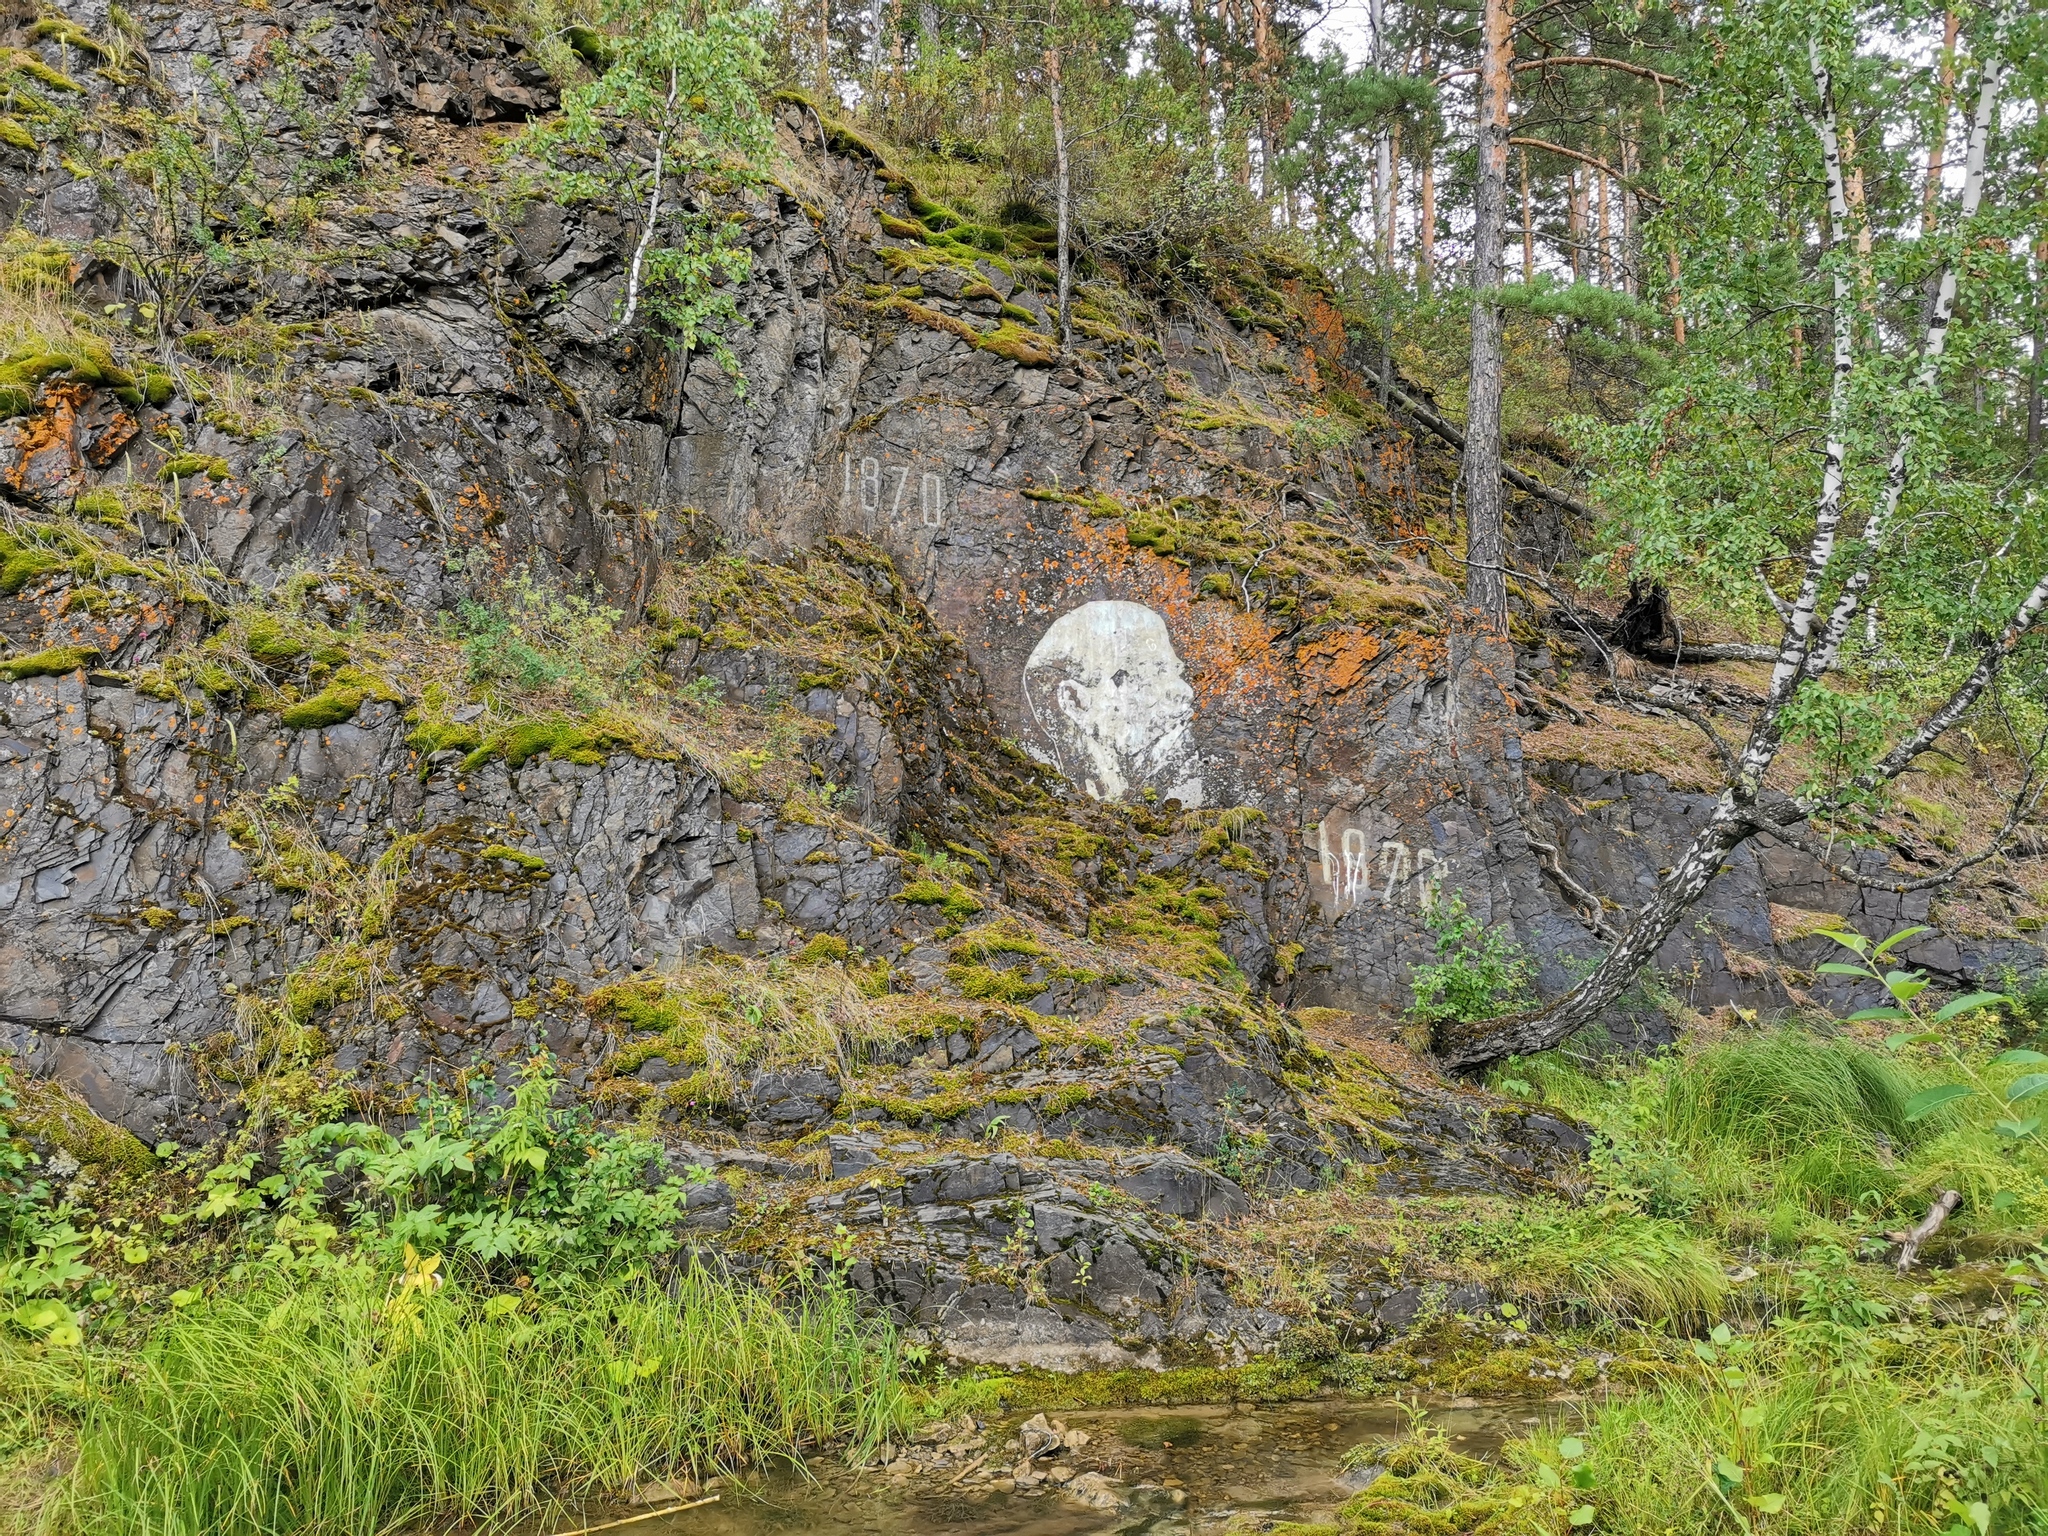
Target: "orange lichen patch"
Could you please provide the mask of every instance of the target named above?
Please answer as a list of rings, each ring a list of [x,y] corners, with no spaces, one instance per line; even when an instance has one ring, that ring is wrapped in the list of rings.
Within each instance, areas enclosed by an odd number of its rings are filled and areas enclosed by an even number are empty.
[[[1078,600],[1102,594],[1143,602],[1160,612],[1189,671],[1198,710],[1228,701],[1240,709],[1284,701],[1292,696],[1286,665],[1273,649],[1273,630],[1264,618],[1232,604],[1196,604],[1190,573],[1180,564],[1129,544],[1127,523],[1095,524],[1081,508],[1072,508],[1069,527],[1072,542],[1061,566],[1064,582]]]
[[[1298,650],[1297,661],[1305,673],[1319,681],[1326,692],[1341,693],[1356,685],[1386,649],[1378,636],[1353,629],[1347,629],[1309,643]]]
[[[95,469],[105,469],[140,432],[140,422],[127,410],[117,410],[95,436],[86,451],[86,459]]]
[[[91,387],[81,384],[62,383],[45,386],[43,408],[23,423],[16,440],[17,461],[4,472],[7,482],[17,489],[27,489],[32,480],[39,486],[51,486],[76,474],[80,466],[75,445],[79,410],[91,398]]]
[[[1296,301],[1301,316],[1307,347],[1313,363],[1335,369],[1343,355],[1346,345],[1345,328],[1341,311],[1319,291],[1302,292],[1300,284],[1291,281],[1283,287]]]

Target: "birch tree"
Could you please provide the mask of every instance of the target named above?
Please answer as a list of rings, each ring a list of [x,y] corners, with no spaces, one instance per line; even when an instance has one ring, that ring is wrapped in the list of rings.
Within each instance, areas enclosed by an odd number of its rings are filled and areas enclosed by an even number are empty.
[[[1969,457],[1982,428],[1954,420],[1956,383],[1944,367],[1965,281],[1978,281],[1972,304],[1980,331],[2025,308],[1999,275],[2015,229],[1984,229],[1999,108],[2012,59],[2039,56],[2039,18],[1982,14],[1966,74],[1971,104],[1963,184],[1923,239],[1918,205],[1887,221],[1873,256],[1905,301],[1876,325],[1866,324],[1841,112],[1844,72],[1870,64],[1850,23],[1819,7],[1731,7],[1714,17],[1720,42],[1747,24],[1752,42],[1725,50],[1723,78],[1708,83],[1710,112],[1751,125],[1753,146],[1784,142],[1798,162],[1780,168],[1786,184],[1814,174],[1825,189],[1825,373],[1794,370],[1792,387],[1760,398],[1755,387],[1773,331],[1764,305],[1741,294],[1757,268],[1747,232],[1780,218],[1774,178],[1758,166],[1718,167],[1712,186],[1695,190],[1694,216],[1732,246],[1717,253],[1725,277],[1699,366],[1601,444],[1609,463],[1608,487],[1623,504],[1652,509],[1618,536],[1680,538],[1690,516],[1704,541],[1723,540],[1718,562],[1761,564],[1778,629],[1768,683],[1742,743],[1724,742],[1709,717],[1696,716],[1728,774],[1704,824],[1602,961],[1559,1001],[1533,1014],[1443,1027],[1436,1044],[1447,1064],[1464,1067],[1557,1045],[1612,1004],[1658,952],[1736,849],[1758,835],[1808,847],[1844,879],[1898,893],[1934,888],[1992,855],[2035,803],[2031,765],[2002,827],[1948,870],[1917,878],[1874,876],[1811,845],[1806,828],[1865,808],[1951,731],[1994,702],[2004,677],[2034,660],[2032,638],[2048,594],[2048,534],[2038,500],[2003,467]],[[1888,583],[1916,612],[1921,634],[1903,637],[1888,661],[1905,722],[1835,783],[1790,786],[1772,773],[1801,718],[1800,708],[1842,663],[1854,620]],[[1782,504],[1742,507],[1743,488],[1724,483],[1720,505],[1700,503],[1700,482],[1728,481],[1729,440],[1748,434],[1758,443],[1816,443],[1811,471],[1803,456],[1748,460],[1748,474],[1764,502],[1801,483],[1813,498],[1804,519]],[[1975,509],[2012,530],[1997,553],[1953,527]],[[1820,386],[1814,410],[1765,418],[1766,402],[1790,404],[1810,381]],[[1796,116],[1779,123],[1755,121],[1761,100],[1796,103]],[[1925,631],[1945,623],[1951,641],[1946,661]],[[1770,529],[1804,531],[1772,551]],[[1916,266],[1933,300],[1917,305]]]
[[[561,116],[534,124],[514,144],[546,168],[528,187],[563,203],[610,205],[637,226],[610,334],[630,331],[645,308],[675,344],[688,349],[708,337],[729,369],[732,356],[713,328],[738,319],[726,286],[743,281],[750,269],[750,255],[721,214],[685,203],[688,180],[715,168],[742,177],[772,142],[758,99],[767,13],[729,0],[604,0],[600,15],[608,33],[609,59],[601,74],[563,91]]]

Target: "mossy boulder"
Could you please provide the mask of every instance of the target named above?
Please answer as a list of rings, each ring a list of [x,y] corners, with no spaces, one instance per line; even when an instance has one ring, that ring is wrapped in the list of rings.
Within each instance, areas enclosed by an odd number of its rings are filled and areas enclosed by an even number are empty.
[[[10,1084],[17,1105],[6,1117],[15,1130],[53,1151],[66,1152],[82,1166],[95,1171],[147,1176],[157,1167],[155,1156],[130,1132],[99,1117],[75,1092],[51,1080],[15,1075]]]

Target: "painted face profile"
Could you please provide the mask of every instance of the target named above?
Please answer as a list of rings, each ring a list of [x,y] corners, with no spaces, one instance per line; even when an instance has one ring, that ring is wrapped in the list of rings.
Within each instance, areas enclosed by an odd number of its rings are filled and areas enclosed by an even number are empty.
[[[1026,663],[1022,679],[1025,699],[1040,740],[1031,749],[1096,799],[1115,801],[1148,788],[1191,808],[1203,805],[1201,761],[1192,736],[1194,695],[1162,617],[1148,607],[1128,601],[1102,600],[1085,604],[1058,618],[1039,640]]]

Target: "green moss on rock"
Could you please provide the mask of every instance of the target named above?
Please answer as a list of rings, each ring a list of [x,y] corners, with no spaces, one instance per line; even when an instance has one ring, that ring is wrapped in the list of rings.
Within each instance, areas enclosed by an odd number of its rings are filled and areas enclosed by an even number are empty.
[[[104,654],[96,649],[69,645],[0,661],[0,674],[13,682],[35,677],[63,675],[96,664]]]
[[[279,722],[288,728],[298,730],[327,728],[349,720],[357,713],[367,696],[363,688],[336,681],[317,695],[289,706],[279,713]]]

